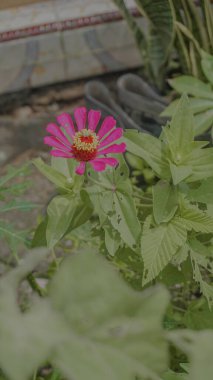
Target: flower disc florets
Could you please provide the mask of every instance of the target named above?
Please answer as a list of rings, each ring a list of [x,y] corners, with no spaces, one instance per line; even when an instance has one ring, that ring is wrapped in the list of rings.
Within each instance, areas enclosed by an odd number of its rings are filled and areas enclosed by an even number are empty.
[[[81,161],[89,161],[95,158],[97,153],[97,148],[99,143],[99,139],[95,132],[90,131],[92,130],[83,129],[75,134],[73,141],[72,150],[72,152],[76,160]]]

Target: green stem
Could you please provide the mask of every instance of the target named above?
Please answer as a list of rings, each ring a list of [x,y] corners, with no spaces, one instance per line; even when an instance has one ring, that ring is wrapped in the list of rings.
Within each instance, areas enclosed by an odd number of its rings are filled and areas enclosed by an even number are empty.
[[[44,289],[40,287],[36,281],[36,280],[32,273],[31,273],[27,276],[27,280],[30,285],[33,291],[34,290],[40,297],[44,297],[46,293]]]

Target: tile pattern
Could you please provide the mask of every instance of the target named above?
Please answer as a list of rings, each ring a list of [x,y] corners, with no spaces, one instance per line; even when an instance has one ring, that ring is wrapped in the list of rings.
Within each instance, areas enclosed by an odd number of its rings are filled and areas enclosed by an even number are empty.
[[[49,1],[0,11],[0,93],[8,92],[68,80],[96,75],[107,72],[122,70],[126,68],[135,67],[140,64],[140,58],[135,46],[133,38],[126,25],[117,11],[112,1],[106,0],[63,0],[51,0]],[[134,4],[133,0],[126,0],[129,7]]]

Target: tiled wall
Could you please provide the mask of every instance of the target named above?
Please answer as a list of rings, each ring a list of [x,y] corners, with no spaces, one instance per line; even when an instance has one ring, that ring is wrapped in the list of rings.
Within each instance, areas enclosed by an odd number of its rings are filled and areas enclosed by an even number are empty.
[[[29,87],[34,87],[56,82],[92,76],[106,72],[115,71],[138,66],[141,61],[132,36],[123,20],[119,19],[119,15],[112,1],[108,0],[54,0],[12,9],[0,11],[0,49],[0,93],[13,91]],[[133,5],[133,0],[128,0],[128,6]]]

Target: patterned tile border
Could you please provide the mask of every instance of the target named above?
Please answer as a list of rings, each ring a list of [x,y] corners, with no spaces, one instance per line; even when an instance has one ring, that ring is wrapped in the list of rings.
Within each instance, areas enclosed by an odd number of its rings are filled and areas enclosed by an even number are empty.
[[[45,34],[58,31],[70,30],[77,29],[89,26],[92,26],[104,23],[108,23],[120,20],[123,18],[119,12],[115,11],[116,12],[109,12],[95,15],[60,21],[33,26],[25,28],[21,28],[16,30],[12,30],[0,33],[0,43],[23,38]],[[141,16],[137,9],[131,7],[130,12],[136,17]]]

